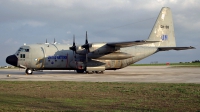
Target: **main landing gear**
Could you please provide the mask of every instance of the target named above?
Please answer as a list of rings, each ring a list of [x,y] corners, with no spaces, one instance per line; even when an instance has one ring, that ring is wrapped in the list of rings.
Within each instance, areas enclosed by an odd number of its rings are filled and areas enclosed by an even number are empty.
[[[99,74],[103,74],[105,72],[103,71],[87,71],[84,73],[89,74],[95,74],[93,73]]]
[[[81,69],[82,70],[76,70],[77,73],[84,73],[85,70]]]
[[[27,68],[25,72],[27,72],[25,73],[29,75],[33,73],[33,69]]]
[[[76,72],[79,73],[94,74],[94,73],[99,74],[103,74],[105,72],[103,71],[87,71],[84,69],[77,69]]]
[[[77,73],[84,73],[85,72],[87,74],[95,74],[93,73],[99,74],[103,74],[105,72],[103,71],[86,71],[83,69],[79,70],[76,70]]]

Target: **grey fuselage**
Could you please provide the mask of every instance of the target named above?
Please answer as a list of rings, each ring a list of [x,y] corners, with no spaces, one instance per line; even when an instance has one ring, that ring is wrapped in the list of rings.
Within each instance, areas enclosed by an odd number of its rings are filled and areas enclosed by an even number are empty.
[[[58,44],[34,44],[30,45],[27,45],[21,46],[19,50],[15,53],[18,59],[17,65],[18,67],[35,69],[36,70],[52,70],[56,69],[63,70],[74,70],[78,69],[71,63],[75,60],[74,58],[73,51],[69,49],[70,45]],[[123,68],[132,64],[157,52],[157,48],[155,47],[135,46],[124,48],[112,48],[116,51],[105,54],[104,52],[101,52],[102,47],[98,47],[101,46],[106,46],[105,49],[108,48],[105,44],[107,43],[97,43],[93,45],[97,45],[97,49],[93,50],[93,52],[90,52],[88,55],[89,58],[88,63],[90,63],[90,66],[104,66],[106,71],[107,70],[113,70]],[[77,54],[76,52],[76,61],[79,62],[85,62],[85,55]],[[96,62],[102,62],[101,65],[97,65],[98,63]],[[81,66],[84,67],[84,65]]]

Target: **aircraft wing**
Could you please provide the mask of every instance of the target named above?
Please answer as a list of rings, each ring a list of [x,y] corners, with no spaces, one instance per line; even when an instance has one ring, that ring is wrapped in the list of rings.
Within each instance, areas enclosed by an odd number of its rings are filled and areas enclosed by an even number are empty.
[[[133,46],[146,44],[159,42],[161,41],[150,41],[142,40],[139,40],[135,41],[131,41],[121,42],[117,42],[107,43],[108,46],[117,47],[128,47]]]
[[[196,48],[191,46],[189,47],[159,47],[158,50],[161,51],[175,50],[183,50],[192,49],[196,49]]]

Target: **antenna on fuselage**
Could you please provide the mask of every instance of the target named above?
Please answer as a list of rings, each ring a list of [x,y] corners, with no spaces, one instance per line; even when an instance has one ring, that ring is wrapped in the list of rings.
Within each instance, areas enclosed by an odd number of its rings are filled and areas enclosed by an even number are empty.
[[[58,44],[57,43],[55,39],[54,37],[54,44]]]

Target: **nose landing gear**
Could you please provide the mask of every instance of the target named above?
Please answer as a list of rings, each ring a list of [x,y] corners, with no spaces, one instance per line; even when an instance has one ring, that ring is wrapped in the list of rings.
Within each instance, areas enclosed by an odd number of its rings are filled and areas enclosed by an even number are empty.
[[[25,74],[31,75],[33,73],[33,69],[27,68],[25,72],[27,73]]]

